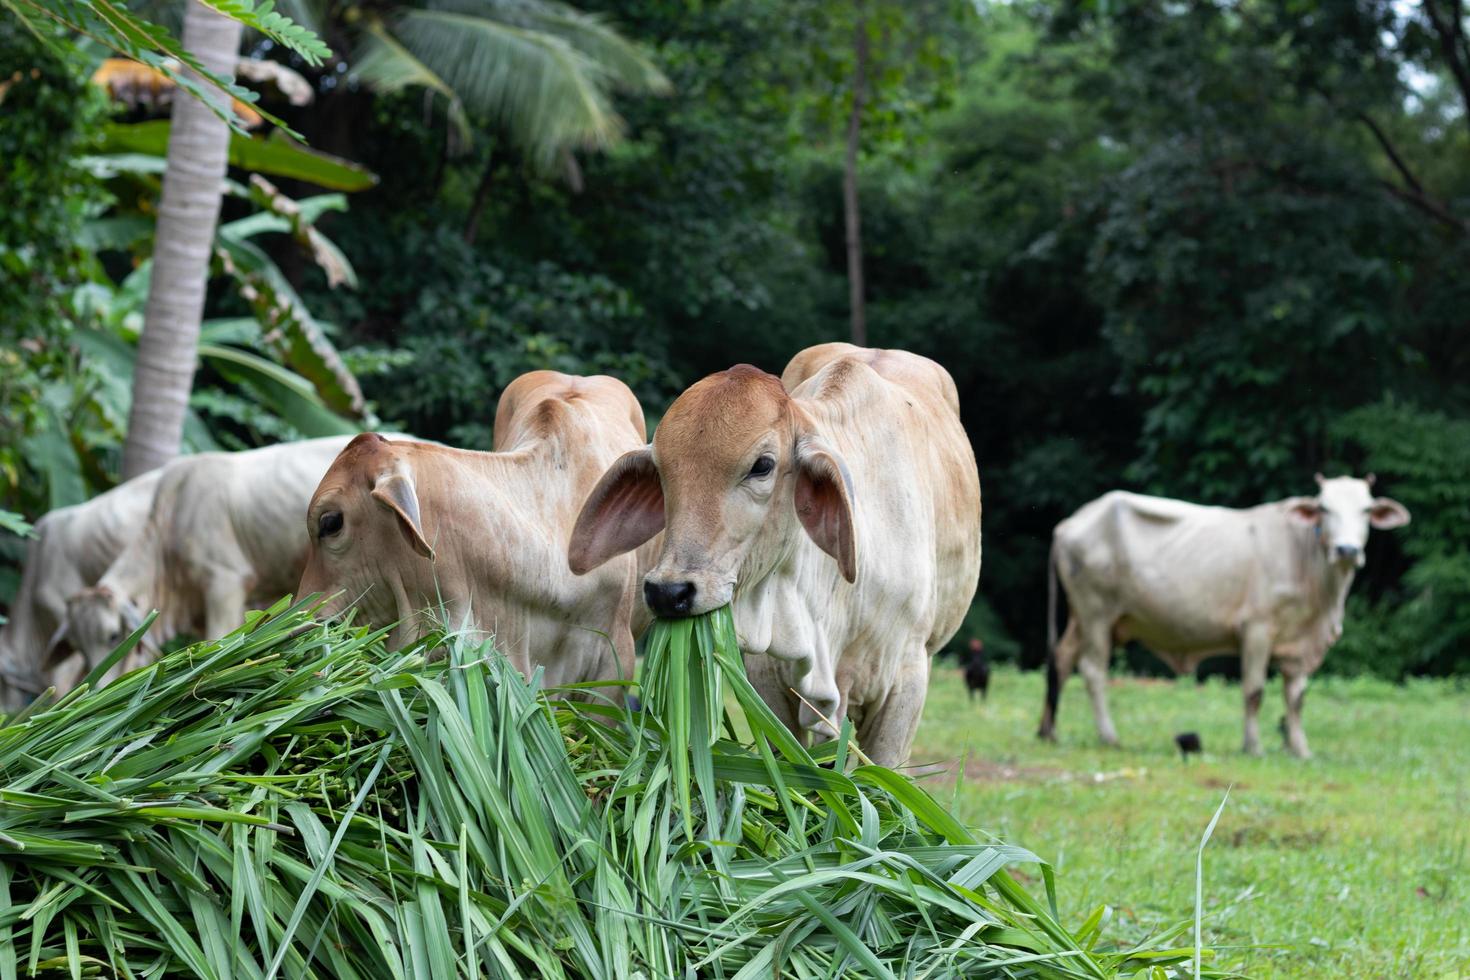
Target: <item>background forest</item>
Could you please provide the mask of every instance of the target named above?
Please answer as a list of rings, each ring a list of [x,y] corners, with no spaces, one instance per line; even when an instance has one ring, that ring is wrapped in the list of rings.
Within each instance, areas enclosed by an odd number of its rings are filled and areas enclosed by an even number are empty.
[[[500,387],[528,368],[615,373],[634,387],[653,420],[686,383],[742,360],[777,373],[795,350],[853,333],[844,179],[849,145],[860,211],[866,342],[929,354],[955,375],[985,488],[985,567],[968,635],[983,635],[994,657],[1036,664],[1044,653],[1045,567],[1051,527],[1084,501],[1118,486],[1231,506],[1311,492],[1313,471],[1369,473],[1414,515],[1405,531],[1375,536],[1328,671],[1401,676],[1470,672],[1470,53],[1458,0],[1276,0],[831,4],[797,0],[588,0],[557,22],[589,73],[616,92],[594,140],[537,139],[484,94],[497,70],[472,32],[437,31],[435,17],[470,4],[301,3],[281,9],[317,30],[337,54],[314,67],[263,37],[246,35],[248,57],[285,64],[308,82],[310,100],[266,96],[265,104],[321,154],[304,162],[233,153],[185,446],[233,448],[372,422],[470,448],[486,448]],[[159,187],[158,101],[98,74],[105,52],[0,23],[0,507],[33,517],[116,482]],[[658,69],[589,45],[582,25],[612,26]],[[10,594],[21,543],[9,538],[0,596]],[[866,81],[854,106],[857,62]]]

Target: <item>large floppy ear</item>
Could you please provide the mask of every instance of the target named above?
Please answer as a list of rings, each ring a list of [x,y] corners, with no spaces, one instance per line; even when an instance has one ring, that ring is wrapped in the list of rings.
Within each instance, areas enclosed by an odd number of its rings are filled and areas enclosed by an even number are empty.
[[[798,517],[811,539],[825,552],[835,559],[844,578],[850,583],[856,581],[857,559],[852,502],[853,493],[850,474],[843,459],[816,437],[804,436],[798,442],[796,456],[797,480],[795,490],[795,505]]]
[[[1410,523],[1410,515],[1406,507],[1397,501],[1386,497],[1378,497],[1374,500],[1370,513],[1370,522],[1373,528],[1383,530],[1398,528]]]
[[[576,521],[568,547],[568,566],[574,574],[581,575],[598,567],[612,558],[637,548],[662,531],[665,525],[664,500],[660,478],[649,446],[626,453],[613,463],[590,492]]]
[[[1297,522],[1309,525],[1315,525],[1320,522],[1322,510],[1316,498],[1310,497],[1292,497],[1285,502],[1289,516]]]
[[[412,476],[406,467],[400,466],[379,475],[371,492],[372,499],[395,513],[402,532],[415,551],[422,556],[431,560],[435,558],[434,551],[423,534],[419,504]]]

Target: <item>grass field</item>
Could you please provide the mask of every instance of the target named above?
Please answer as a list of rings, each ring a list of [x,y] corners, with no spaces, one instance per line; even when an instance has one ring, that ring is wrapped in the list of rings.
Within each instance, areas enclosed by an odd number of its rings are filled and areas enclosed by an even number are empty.
[[[1123,748],[1104,749],[1097,741],[1083,684],[1074,678],[1063,698],[1056,746],[1034,739],[1044,689],[1042,673],[995,670],[988,704],[969,704],[959,671],[950,661],[937,661],[913,761],[946,764],[949,774],[928,777],[930,791],[954,802],[962,819],[1032,849],[1058,868],[1063,921],[1075,925],[1101,902],[1113,906],[1112,936],[1133,936],[1192,915],[1197,842],[1228,785],[1235,787],[1205,856],[1206,940],[1253,977],[1424,978],[1470,977],[1470,691],[1449,682],[1418,682],[1402,687],[1376,681],[1323,679],[1311,686],[1303,716],[1316,758],[1303,762],[1286,755],[1275,730],[1281,702],[1280,681],[1270,683],[1261,715],[1265,758],[1241,755],[1241,703],[1238,686],[1115,678],[1109,696]],[[1205,756],[1181,764],[1172,735],[1189,729],[1202,735]],[[967,757],[957,791],[954,775]]]

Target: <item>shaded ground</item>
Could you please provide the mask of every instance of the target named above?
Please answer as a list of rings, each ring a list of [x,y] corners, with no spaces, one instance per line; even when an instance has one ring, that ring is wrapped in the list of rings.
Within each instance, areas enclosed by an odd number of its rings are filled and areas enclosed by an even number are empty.
[[[1109,693],[1123,748],[1108,750],[1098,746],[1083,685],[1069,684],[1062,703],[1057,746],[1033,738],[1043,695],[1042,674],[995,670],[988,704],[968,703],[958,669],[945,661],[937,665],[913,760],[930,771],[929,790],[955,803],[963,819],[1039,852],[1059,869],[1063,921],[1076,925],[1101,902],[1114,907],[1111,935],[1130,937],[1192,915],[1195,848],[1227,785],[1235,787],[1205,857],[1206,939],[1227,950],[1225,955],[1255,977],[1470,978],[1470,688],[1446,682],[1420,682],[1401,687],[1374,681],[1319,681],[1308,693],[1305,720],[1316,758],[1303,763],[1286,755],[1275,732],[1281,697],[1279,681],[1269,685],[1261,721],[1267,756],[1253,760],[1240,754],[1240,697],[1234,685],[1118,681]],[[1187,729],[1202,735],[1205,756],[1181,764],[1172,736]]]

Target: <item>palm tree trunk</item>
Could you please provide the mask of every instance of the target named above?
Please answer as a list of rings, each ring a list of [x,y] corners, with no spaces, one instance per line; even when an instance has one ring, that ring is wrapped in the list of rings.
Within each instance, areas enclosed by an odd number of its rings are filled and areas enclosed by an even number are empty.
[[[847,131],[846,157],[843,182],[847,261],[850,297],[852,343],[866,347],[867,340],[861,230],[857,180],[857,169],[861,132],[861,118],[864,107],[867,81],[868,41],[865,17],[859,16],[854,33],[854,67],[852,85],[852,105]]]
[[[123,476],[127,479],[162,465],[178,454],[195,365],[212,246],[222,198],[222,183],[228,159],[229,127],[210,108],[180,89],[175,94],[162,195],[156,227],[152,274],[134,374],[133,395],[123,459]],[[182,43],[210,71],[232,78],[241,40],[241,25],[195,2],[187,0]]]

